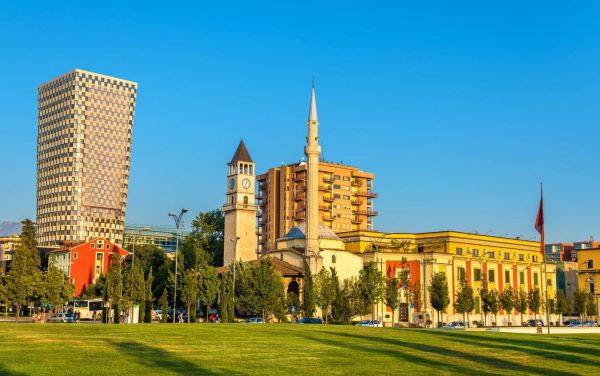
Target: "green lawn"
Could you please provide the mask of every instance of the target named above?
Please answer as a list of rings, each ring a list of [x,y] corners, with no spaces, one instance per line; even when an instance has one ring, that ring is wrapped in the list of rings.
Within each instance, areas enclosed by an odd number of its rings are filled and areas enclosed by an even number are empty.
[[[225,324],[80,325],[72,324],[16,324],[0,323],[0,375],[92,375],[108,374],[123,375],[136,374],[140,376],[178,374],[259,374],[287,374],[318,375],[435,373],[452,374],[502,375],[525,374],[587,375],[600,374],[600,335],[561,335],[545,336],[476,332],[367,328],[345,326],[276,324],[259,325]]]

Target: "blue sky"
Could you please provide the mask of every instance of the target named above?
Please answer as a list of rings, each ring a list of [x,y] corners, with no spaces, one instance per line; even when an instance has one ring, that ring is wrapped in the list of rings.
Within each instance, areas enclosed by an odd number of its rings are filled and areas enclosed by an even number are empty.
[[[600,133],[600,31],[599,6],[591,0],[565,4],[542,2],[331,2],[317,1],[260,3],[254,2],[22,2],[0,4],[0,146],[1,150],[0,221],[35,217],[36,86],[76,67],[139,82],[127,218],[128,223],[171,224],[167,212],[186,206],[194,213],[218,207],[224,201],[226,164],[243,137],[260,172],[278,164],[294,162],[302,157],[311,80],[315,75],[323,156],[328,160],[353,164],[376,174],[375,188],[378,192],[376,228],[385,231],[421,232],[448,229],[531,238],[539,197],[539,181],[544,181],[547,241],[579,241],[593,235],[600,240],[600,185],[598,144]]]

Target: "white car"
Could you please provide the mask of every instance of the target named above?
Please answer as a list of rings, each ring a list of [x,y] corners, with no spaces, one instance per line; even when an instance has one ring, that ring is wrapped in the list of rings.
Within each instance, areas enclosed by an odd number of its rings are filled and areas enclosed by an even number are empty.
[[[442,327],[445,329],[464,329],[465,327],[463,322],[461,321],[453,321]]]
[[[75,317],[72,313],[65,313],[61,312],[47,319],[47,322],[52,323],[74,323],[76,322]]]
[[[382,322],[379,320],[364,320],[354,324],[354,326],[367,327],[383,327]]]

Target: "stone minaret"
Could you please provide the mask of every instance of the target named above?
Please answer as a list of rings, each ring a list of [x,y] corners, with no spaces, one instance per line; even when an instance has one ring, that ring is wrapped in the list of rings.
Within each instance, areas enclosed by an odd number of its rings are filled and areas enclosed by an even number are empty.
[[[319,222],[318,212],[319,158],[322,149],[318,143],[318,120],[314,85],[313,83],[312,94],[308,119],[308,131],[307,144],[305,148],[305,153],[308,162],[307,167],[308,175],[307,186],[306,229],[306,255],[312,257],[316,256],[319,252],[318,232]]]

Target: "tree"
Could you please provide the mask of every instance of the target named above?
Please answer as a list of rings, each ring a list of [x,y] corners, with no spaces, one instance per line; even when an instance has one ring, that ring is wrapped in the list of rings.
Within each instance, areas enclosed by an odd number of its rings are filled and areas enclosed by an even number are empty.
[[[510,316],[515,306],[515,293],[512,287],[509,284],[500,295],[500,303],[501,307],[505,310],[508,316],[508,322],[511,326],[511,321]]]
[[[191,309],[192,304],[196,302],[198,294],[199,285],[198,278],[198,273],[194,269],[190,269],[185,272],[183,288],[182,289],[182,299],[186,304],[187,311],[188,315],[188,323],[190,323]]]
[[[596,302],[592,293],[588,292],[584,295],[586,295],[586,315],[591,316],[597,316],[598,313],[597,308]]]
[[[243,263],[239,269],[240,272],[236,276],[236,306],[241,313],[252,314],[260,314],[264,321],[268,321],[268,317],[274,314],[276,315],[284,310],[284,299],[285,295],[283,281],[280,275],[275,270],[270,258],[264,258],[255,263]]]
[[[448,290],[448,285],[445,273],[441,272],[437,273],[434,273],[431,280],[430,285],[428,288],[430,302],[433,308],[437,311],[438,320],[438,327],[441,327],[441,322],[440,317],[450,303],[449,291]]]
[[[167,323],[168,319],[168,312],[169,308],[168,303],[168,292],[166,287],[165,287],[162,294],[159,299],[159,303],[161,308],[162,314],[161,319],[161,323]]]
[[[39,292],[38,288],[41,283],[40,258],[39,253],[37,249],[35,224],[31,220],[27,219],[21,222],[22,226],[22,231],[20,237],[20,242],[17,246],[14,253],[10,271],[7,281],[7,285],[8,295],[16,305],[16,320],[18,321],[22,305],[26,305]]]
[[[527,293],[526,293],[522,290],[521,289],[516,297],[515,304],[515,308],[520,314],[520,320],[522,326],[523,324],[523,313],[527,310],[528,306],[528,298]]]
[[[410,294],[410,269],[406,267],[407,265],[407,261],[406,257],[402,257],[401,262],[401,268],[398,274],[398,279],[399,287],[405,300],[405,303],[409,304]]]
[[[462,279],[456,296],[454,306],[457,312],[463,314],[463,320],[468,326],[469,319],[468,315],[475,307],[474,292],[471,286],[467,284],[465,279]],[[465,319],[465,313],[467,317],[465,321]]]
[[[487,298],[487,303],[489,310],[494,316],[495,325],[498,326],[497,318],[497,314],[500,308],[500,300],[499,295],[497,290],[493,289],[488,293]]]
[[[219,290],[219,281],[217,269],[215,267],[208,265],[204,265],[199,271],[199,280],[198,289],[199,287],[198,295],[200,300],[206,307],[206,320],[208,321],[209,314],[209,310],[214,302],[218,294]]]
[[[311,318],[314,314],[316,309],[316,301],[314,281],[310,267],[306,261],[304,263],[304,278],[303,301],[303,305],[304,315]]]
[[[535,288],[535,289],[529,291],[527,299],[528,308],[534,313],[534,320],[537,320],[536,316],[539,312],[541,307],[541,298],[539,289]]]
[[[184,239],[184,248],[192,248],[196,250],[195,256],[206,257],[206,261],[212,265],[223,265],[223,260],[224,240],[223,236],[224,232],[224,213],[219,208],[211,211],[199,213],[192,222],[192,232]]]
[[[357,287],[361,295],[361,297],[364,302],[372,307],[372,319],[375,320],[375,306],[383,297],[385,290],[385,278],[381,272],[379,271],[375,262],[372,261],[367,264],[367,266],[359,271],[359,278],[357,282]]]
[[[234,308],[234,294],[233,273],[233,269],[237,266],[233,262],[230,266],[228,271],[223,273],[221,279],[221,291],[220,308],[222,321],[225,323],[233,322],[235,317]]]
[[[399,305],[400,281],[396,277],[389,279],[386,283],[386,287],[384,299],[386,305],[391,308],[392,312],[392,328],[394,325],[394,318],[395,312]]]
[[[153,280],[152,267],[150,267],[148,274],[146,278],[145,287],[145,306],[144,304],[145,311],[143,323],[152,323],[153,296],[152,289]]]
[[[329,314],[329,307],[333,302],[335,298],[335,286],[333,282],[331,274],[328,270],[323,267],[315,277],[315,283],[316,291],[317,303],[322,310],[325,323],[327,323]]]
[[[43,299],[54,307],[51,309],[56,313],[56,307],[60,306],[71,298],[74,292],[74,288],[63,271],[59,269],[52,261],[49,266],[48,271],[43,277]]]
[[[151,268],[156,271],[167,261],[167,256],[165,251],[154,244],[136,244],[133,250],[133,243],[126,248],[131,253],[125,257],[124,264],[126,265],[130,265],[133,258],[133,251],[135,251],[135,264],[141,268],[146,276]]]
[[[574,292],[573,299],[573,312],[578,315],[580,315],[582,319],[585,317],[586,309],[586,297],[584,292],[578,290]]]
[[[142,270],[139,266],[135,265],[129,269],[125,279],[126,281],[124,295],[126,306],[133,314],[133,307],[138,304],[139,308],[139,322],[143,322],[144,312],[145,314],[144,304],[146,296],[145,291],[145,283]]]
[[[568,312],[567,307],[567,302],[565,296],[565,295],[562,289],[557,289],[556,291],[555,302],[556,300],[554,313],[558,314],[559,316],[559,321],[557,324],[557,326],[562,324],[562,315]]]
[[[0,302],[4,304],[5,310],[5,318],[8,314],[8,308],[10,299],[8,293],[9,295],[8,289],[7,280],[6,276],[0,276]]]
[[[484,316],[484,326],[487,326],[487,315],[490,311],[490,306],[488,302],[488,298],[489,290],[488,280],[486,275],[485,272],[482,276],[481,280],[480,295],[481,302],[481,306]]]
[[[106,287],[104,294],[105,298],[109,303],[109,309],[113,308],[114,323],[117,324],[120,322],[120,311],[119,306],[123,296],[123,284],[120,259],[119,255],[113,254],[107,278]]]

